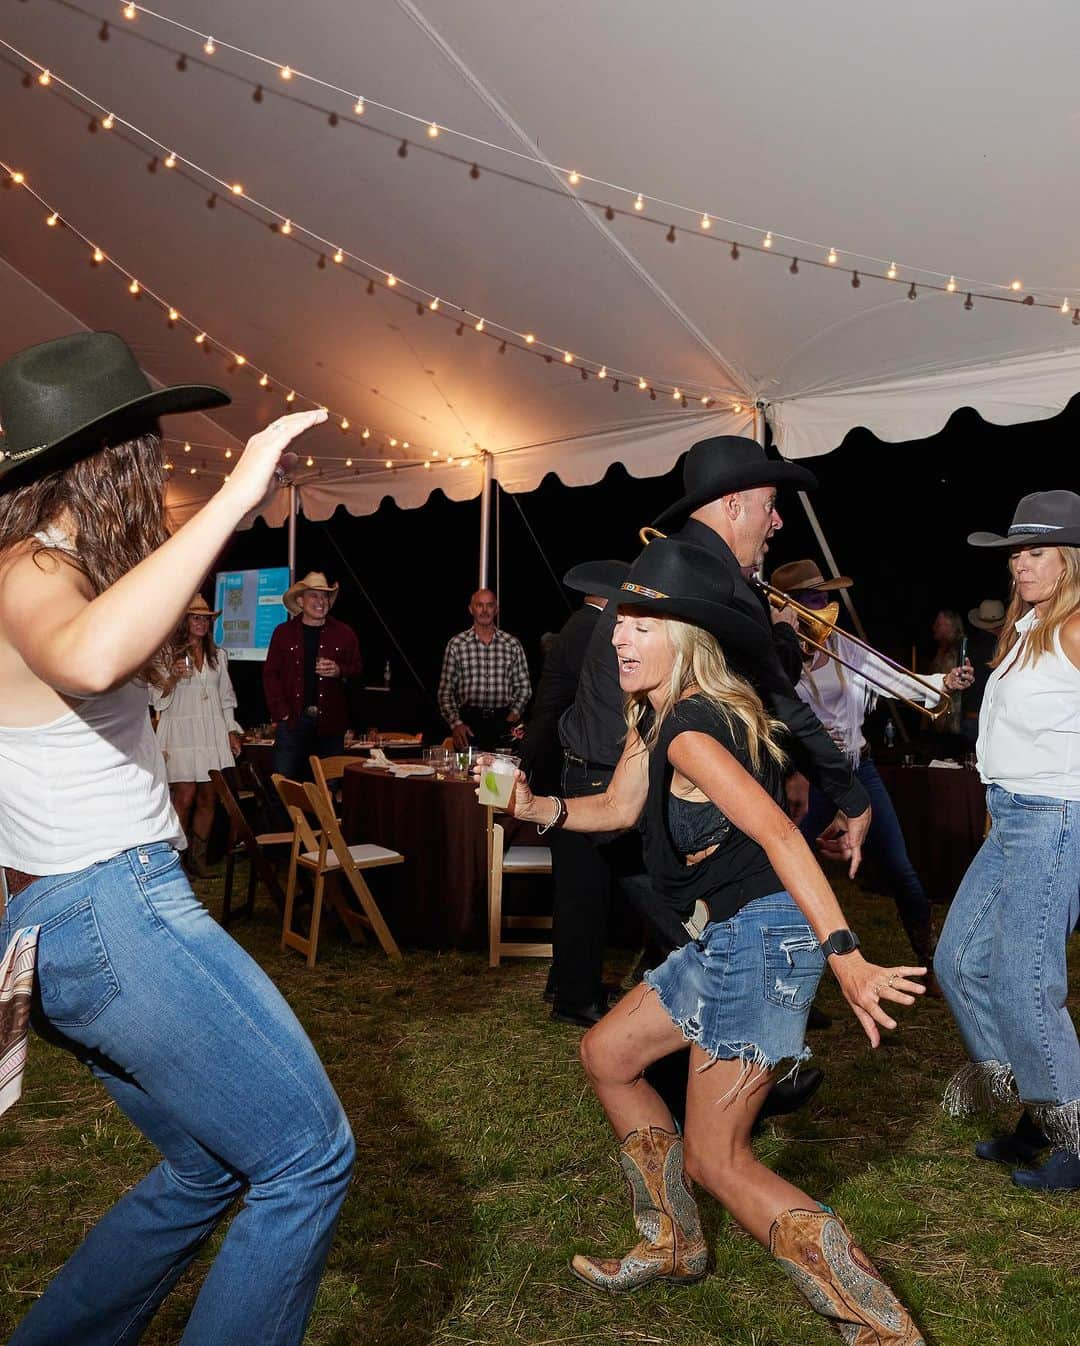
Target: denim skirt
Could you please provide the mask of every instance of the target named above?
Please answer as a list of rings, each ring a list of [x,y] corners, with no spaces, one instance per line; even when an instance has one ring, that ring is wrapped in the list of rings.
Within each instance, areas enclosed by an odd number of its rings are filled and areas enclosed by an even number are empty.
[[[709,923],[700,940],[690,942],[673,952],[661,966],[645,974],[645,983],[656,991],[661,1003],[686,1038],[714,1059],[740,1059],[749,1069],[770,1070],[786,1059],[799,1063],[812,1055],[804,1043],[808,1014],[826,963],[817,939],[794,900],[784,890],[751,901],[728,920]]]

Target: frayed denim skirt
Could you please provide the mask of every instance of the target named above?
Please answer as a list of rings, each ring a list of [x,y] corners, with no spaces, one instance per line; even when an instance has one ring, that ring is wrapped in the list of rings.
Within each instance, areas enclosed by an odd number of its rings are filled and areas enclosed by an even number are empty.
[[[688,1041],[699,1047],[713,1059],[740,1059],[749,1069],[770,1070],[786,1059],[799,1063],[812,1055],[805,1045],[806,1020],[826,962],[817,939],[794,900],[783,890],[751,901],[728,920],[709,923],[699,941],[692,941],[672,953],[661,966],[645,974],[645,983],[657,992],[662,1005]]]

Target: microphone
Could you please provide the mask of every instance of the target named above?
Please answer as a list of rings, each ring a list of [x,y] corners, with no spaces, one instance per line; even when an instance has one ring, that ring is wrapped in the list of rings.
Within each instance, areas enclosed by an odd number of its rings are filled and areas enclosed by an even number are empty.
[[[288,475],[296,466],[299,460],[298,454],[292,451],[285,450],[282,454],[274,471],[274,480],[278,486],[284,485],[288,479]]]

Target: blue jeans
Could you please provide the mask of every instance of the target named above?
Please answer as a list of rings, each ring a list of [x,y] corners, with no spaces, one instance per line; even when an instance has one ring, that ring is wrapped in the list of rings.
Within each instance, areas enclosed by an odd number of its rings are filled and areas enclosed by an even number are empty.
[[[11,1339],[11,1346],[118,1346],[137,1341],[157,1307],[238,1196],[243,1198],[198,1297],[181,1341],[187,1346],[251,1341],[264,1346],[289,1346],[301,1342],[352,1168],[354,1147],[348,1122],[310,1041],[275,986],[196,900],[170,845],[158,843],[130,850],[78,873],[38,878],[11,901],[0,927],[0,948],[18,927],[39,923],[37,1031],[85,1061],[132,1123],[160,1150],[164,1160],[103,1216],[34,1304]]]
[[[315,755],[320,757],[341,755],[344,751],[344,732],[335,735],[320,733],[317,719],[302,714],[295,721],[278,723],[272,753],[272,771],[292,780],[305,781],[312,779],[309,761],[310,756]]]
[[[865,848],[878,867],[886,890],[895,902],[905,929],[927,924],[932,911],[921,882],[909,857],[901,828],[892,801],[872,759],[867,758],[858,765],[855,775],[866,790],[872,807],[872,820]],[[799,825],[810,847],[835,816],[837,809],[824,794],[811,786],[808,813]]]
[[[960,1072],[946,1094],[946,1104],[954,1113],[1018,1097],[1032,1106],[1048,1135],[1072,1150],[1080,1150],[1080,1045],[1067,1005],[1068,984],[1066,943],[1080,913],[1080,802],[1014,794],[992,784],[986,794],[992,829],[969,868],[952,903],[934,958],[935,972],[973,1064]]]

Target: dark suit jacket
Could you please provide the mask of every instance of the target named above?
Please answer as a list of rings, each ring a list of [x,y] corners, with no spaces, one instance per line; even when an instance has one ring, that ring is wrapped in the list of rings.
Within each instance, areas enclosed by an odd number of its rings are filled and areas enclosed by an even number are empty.
[[[787,748],[794,764],[841,810],[854,817],[869,806],[869,798],[844,757],[810,708],[798,696],[785,664],[790,664],[793,646],[797,671],[802,672],[795,633],[787,624],[773,624],[760,594],[747,583],[731,550],[714,531],[691,518],[674,535],[707,549],[735,581],[734,606],[771,632],[776,658],[749,669],[732,660],[732,666],[755,687],[769,712],[787,726],[789,737]],[[626,733],[615,655],[611,643],[617,605],[610,604],[597,623],[587,649],[575,701],[559,720],[562,746],[589,762],[613,767],[621,755]]]
[[[590,639],[603,613],[600,609],[585,603],[565,623],[548,655],[527,716],[527,727],[522,749],[522,767],[537,793],[558,792],[561,787],[562,750],[559,738],[558,723],[563,712],[573,703]]]

